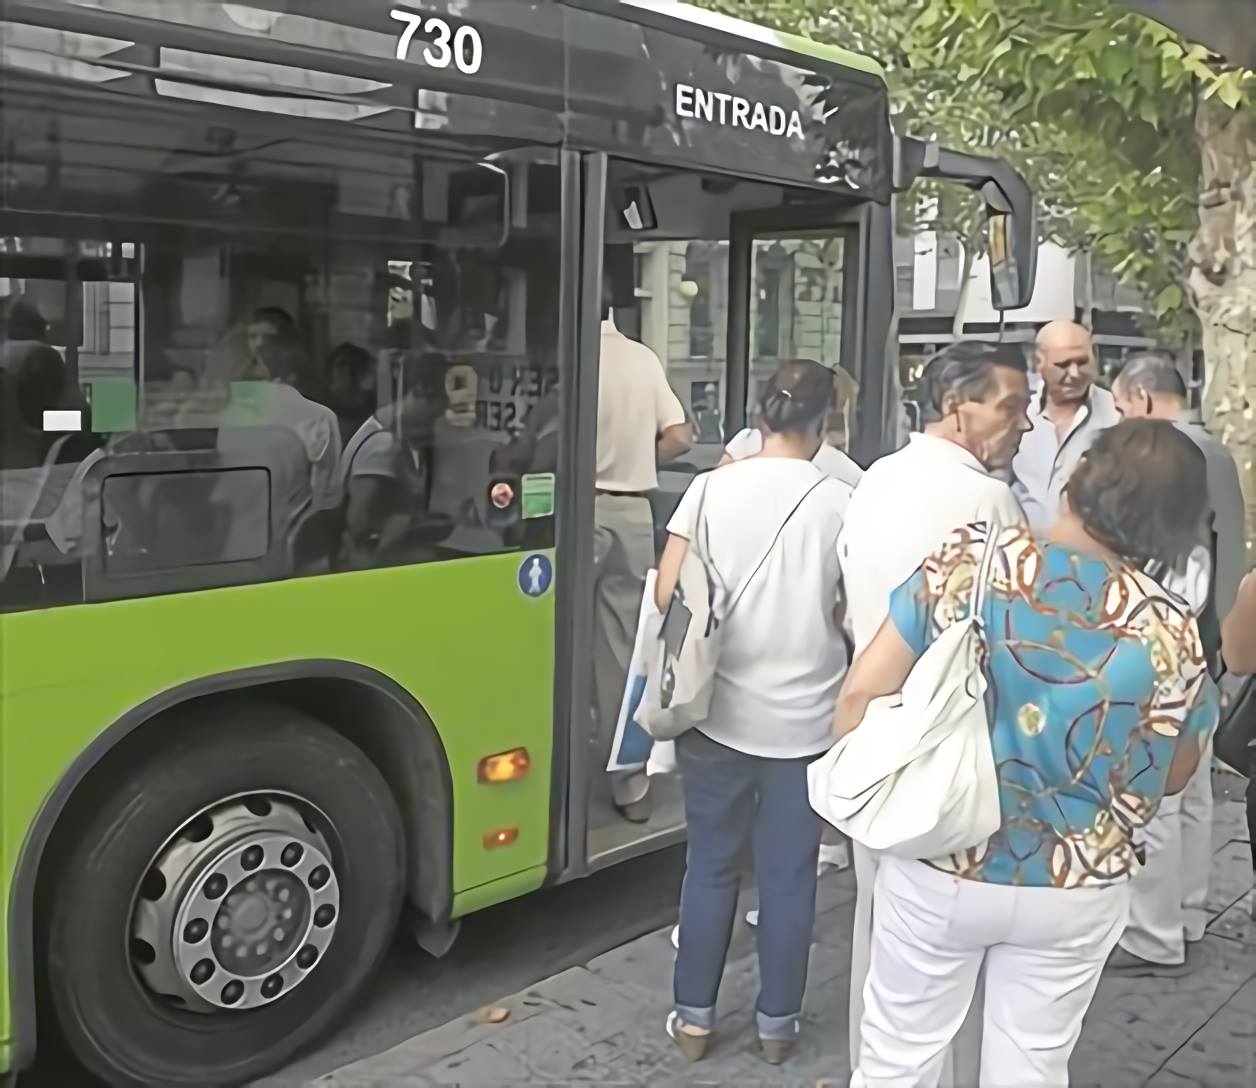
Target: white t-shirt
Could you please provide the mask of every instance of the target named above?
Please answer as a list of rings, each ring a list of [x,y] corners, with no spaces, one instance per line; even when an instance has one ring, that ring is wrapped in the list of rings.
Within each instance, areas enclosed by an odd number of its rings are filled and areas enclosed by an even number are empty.
[[[699,730],[717,742],[751,755],[775,758],[797,758],[819,754],[829,749],[836,697],[848,663],[841,630],[842,576],[837,544],[852,489],[820,474],[811,463],[796,459],[757,457],[727,465],[696,479],[683,496],[668,526],[668,532],[692,541],[700,505],[709,527],[710,562],[730,595],[746,589],[725,624],[709,717]],[[819,479],[819,485],[795,512],[753,580],[746,582],[800,496]]]
[[[990,476],[982,464],[967,450],[942,438],[913,432],[906,447],[875,462],[864,474],[850,501],[840,549],[847,590],[849,613],[856,654],[868,645],[887,617],[891,592],[908,579],[956,528],[975,522],[993,522],[1004,528],[1025,524],[1025,515],[1008,485]]]
[[[854,488],[859,482],[864,471],[843,452],[827,442],[823,442],[811,462],[827,475]],[[763,434],[756,428],[746,428],[734,436],[725,447],[725,451],[735,462],[757,455],[763,450]]]
[[[596,486],[600,489],[624,492],[650,491],[658,487],[656,443],[658,436],[665,428],[685,423],[684,409],[669,385],[661,361],[651,349],[623,335],[609,319],[602,323],[599,366]]]

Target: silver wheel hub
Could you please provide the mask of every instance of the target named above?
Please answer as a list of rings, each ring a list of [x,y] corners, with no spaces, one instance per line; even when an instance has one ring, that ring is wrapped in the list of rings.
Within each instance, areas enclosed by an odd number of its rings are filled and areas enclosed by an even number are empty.
[[[135,896],[129,935],[132,965],[150,990],[198,1012],[253,1009],[268,1005],[299,985],[320,961],[336,930],[341,905],[337,879],[325,838],[308,824],[291,798],[261,795],[223,802],[200,813],[171,838],[153,860]]]

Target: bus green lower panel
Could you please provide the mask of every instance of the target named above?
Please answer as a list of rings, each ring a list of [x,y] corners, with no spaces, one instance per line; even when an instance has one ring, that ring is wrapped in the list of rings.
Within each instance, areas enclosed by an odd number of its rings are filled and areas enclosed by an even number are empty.
[[[287,661],[336,658],[381,672],[411,693],[435,723],[449,761],[454,801],[453,890],[496,889],[466,900],[480,906],[535,888],[546,866],[553,722],[553,587],[535,598],[520,591],[522,555],[514,554],[316,577],[245,587],[0,616],[0,887],[7,910],[17,858],[33,819],[60,778],[93,739],[134,707],[171,688],[208,676]],[[483,756],[525,745],[532,758],[531,771],[519,781],[493,786],[477,784],[476,767]],[[508,846],[485,849],[486,833],[517,827],[519,837]],[[10,1034],[9,987],[0,988],[0,1038]],[[8,982],[9,933],[0,944],[0,975]]]
[[[485,885],[458,892],[454,897],[452,917],[460,918],[490,906],[518,897],[541,887],[548,871],[547,866],[543,865],[530,870],[519,872]]]

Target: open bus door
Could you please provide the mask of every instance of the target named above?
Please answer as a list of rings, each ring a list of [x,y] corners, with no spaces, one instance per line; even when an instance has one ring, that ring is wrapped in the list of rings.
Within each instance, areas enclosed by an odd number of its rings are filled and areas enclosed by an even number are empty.
[[[833,370],[836,399],[826,439],[865,466],[904,441],[894,322],[893,218],[889,205],[837,195],[817,198],[786,185],[595,155],[584,156],[577,378],[566,402],[571,458],[579,477],[568,511],[569,539],[563,587],[569,596],[558,660],[571,662],[559,696],[568,700],[569,787],[566,796],[564,879],[679,840],[685,828],[677,776],[651,778],[648,811],[638,824],[618,810],[607,781],[606,760],[624,687],[622,670],[608,681],[605,666],[607,625],[617,631],[625,663],[635,628],[640,591],[611,618],[605,606],[594,554],[607,531],[598,514],[599,355],[606,351],[602,292],[609,289],[616,334],[648,346],[657,357],[694,433],[693,447],[678,460],[659,465],[657,488],[637,499],[642,518],[652,518],[656,559],[672,512],[693,477],[716,466],[729,438],[756,424],[760,386],[784,358],[811,357]],[[1032,199],[1019,174],[996,160],[946,151],[931,143],[903,138],[896,147],[895,182],[904,188],[920,176],[954,181],[979,191],[987,204],[993,299],[1000,310],[1024,306],[1032,289],[1036,251]]]

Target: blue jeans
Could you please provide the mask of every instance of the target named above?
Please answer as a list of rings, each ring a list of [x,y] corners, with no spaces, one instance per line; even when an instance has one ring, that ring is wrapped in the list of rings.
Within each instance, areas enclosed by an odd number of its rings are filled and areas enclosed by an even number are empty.
[[[679,949],[675,967],[674,992],[677,1012],[684,1023],[707,1029],[714,1027],[716,1000],[736,914],[741,856],[752,846],[759,893],[758,953],[761,982],[757,1008],[758,1033],[764,1039],[790,1039],[795,1035],[804,993],[815,913],[818,854],[823,824],[808,803],[806,767],[815,758],[775,759],[752,756],[721,745],[693,729],[677,740],[677,765],[682,776],[688,835],[687,868],[681,892]]]

